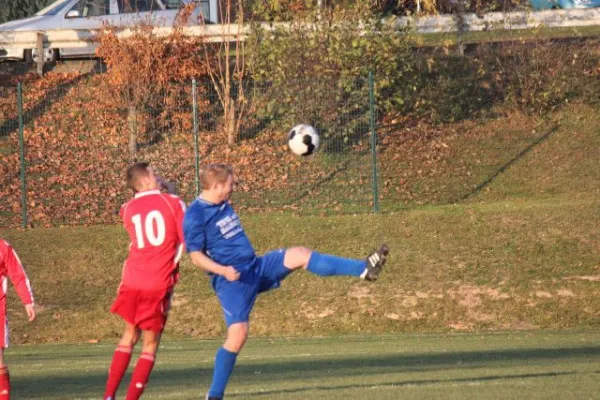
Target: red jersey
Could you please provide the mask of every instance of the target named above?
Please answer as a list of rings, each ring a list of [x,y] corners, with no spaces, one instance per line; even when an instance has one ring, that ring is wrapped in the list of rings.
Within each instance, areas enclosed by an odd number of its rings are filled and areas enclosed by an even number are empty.
[[[0,240],[0,278],[2,281],[2,289],[0,292],[0,301],[6,297],[7,287],[7,276],[14,286],[19,297],[24,305],[34,304],[33,295],[29,280],[18,256],[10,244],[3,240]]]
[[[122,285],[135,289],[146,290],[158,290],[172,287],[178,279],[178,263],[183,251],[183,238],[182,223],[186,206],[176,195],[164,194],[156,189],[135,194],[135,198],[121,207],[121,217],[131,240],[128,257],[124,265],[122,281]]]

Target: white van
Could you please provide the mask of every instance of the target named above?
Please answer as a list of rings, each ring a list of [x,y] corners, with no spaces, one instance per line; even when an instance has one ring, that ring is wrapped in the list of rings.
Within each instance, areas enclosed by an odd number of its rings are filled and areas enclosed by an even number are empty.
[[[199,1],[191,0],[58,0],[31,17],[0,24],[0,60],[6,59],[31,61],[35,55],[35,49],[12,48],[6,43],[3,48],[2,43],[10,42],[11,33],[22,31],[75,30],[98,30],[105,24],[120,28],[129,27],[141,22],[148,22],[155,26],[172,26],[179,11],[182,7],[193,2],[198,4],[189,21],[198,21],[198,17],[202,14],[206,23],[217,23],[217,0],[203,0]],[[55,60],[59,58],[73,58],[93,56],[98,43],[90,43],[85,47],[59,48],[52,48],[44,49],[44,59],[49,60]]]

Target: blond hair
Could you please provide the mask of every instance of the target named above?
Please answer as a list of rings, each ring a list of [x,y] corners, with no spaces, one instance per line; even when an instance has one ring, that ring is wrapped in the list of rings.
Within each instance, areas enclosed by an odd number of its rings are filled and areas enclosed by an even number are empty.
[[[226,182],[230,176],[233,176],[233,170],[231,166],[227,164],[217,163],[209,164],[202,169],[199,176],[201,185],[204,190],[209,190],[215,184],[220,183],[222,184]]]

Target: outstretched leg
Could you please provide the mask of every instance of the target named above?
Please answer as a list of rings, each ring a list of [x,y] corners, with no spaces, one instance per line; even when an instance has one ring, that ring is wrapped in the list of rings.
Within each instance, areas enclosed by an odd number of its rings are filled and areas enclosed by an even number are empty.
[[[107,400],[111,400],[115,398],[115,395],[121,381],[129,365],[134,345],[136,344],[140,336],[140,330],[130,323],[126,323],[125,330],[115,351],[109,370],[109,374],[105,390],[104,399]]]
[[[233,323],[228,329],[227,338],[223,346],[216,352],[215,363],[213,374],[213,380],[207,396],[208,400],[219,400],[223,398],[226,386],[230,376],[233,371],[238,354],[244,346],[248,336],[249,326],[248,322]]]
[[[389,251],[388,247],[384,244],[378,250],[373,252],[364,260],[360,260],[345,258],[317,252],[304,247],[293,247],[286,250],[284,261],[284,268],[279,274],[279,278],[282,279],[288,274],[294,270],[301,268],[320,276],[355,276],[372,281],[376,280],[381,270],[386,261]]]

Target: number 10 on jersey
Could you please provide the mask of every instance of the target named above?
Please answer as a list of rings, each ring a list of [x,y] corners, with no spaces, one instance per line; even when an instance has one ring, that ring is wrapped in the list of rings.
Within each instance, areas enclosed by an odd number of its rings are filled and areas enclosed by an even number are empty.
[[[147,242],[148,243],[153,246],[158,246],[162,245],[165,239],[165,235],[166,229],[164,219],[162,215],[159,211],[155,210],[148,213],[142,223],[142,214],[137,214],[132,217],[132,222],[134,225],[137,242],[137,246],[140,250],[145,247]]]

